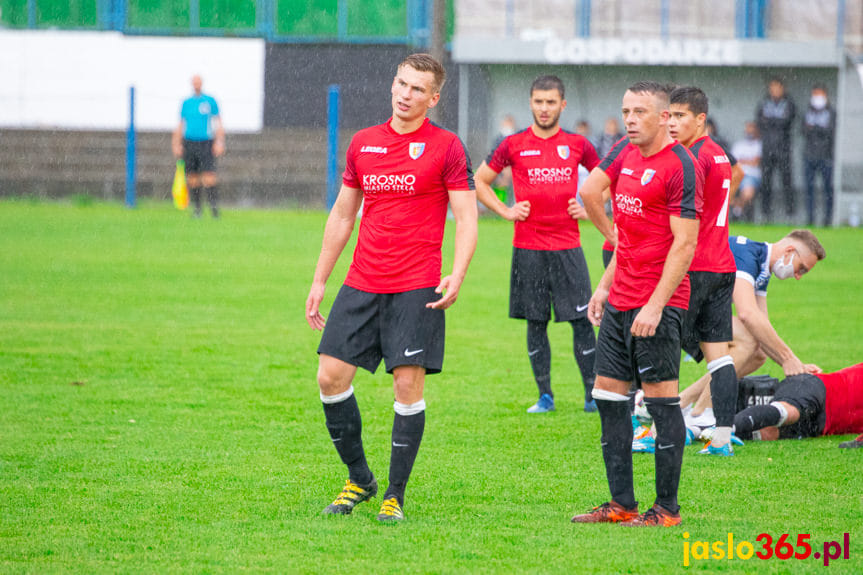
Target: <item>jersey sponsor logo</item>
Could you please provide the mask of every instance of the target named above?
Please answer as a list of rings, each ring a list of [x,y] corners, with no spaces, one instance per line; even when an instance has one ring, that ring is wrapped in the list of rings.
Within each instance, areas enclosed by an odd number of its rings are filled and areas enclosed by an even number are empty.
[[[425,149],[426,144],[424,143],[411,142],[409,145],[409,155],[412,159],[416,160],[422,155]]]
[[[529,180],[531,184],[548,184],[567,183],[572,180],[573,170],[571,167],[565,167],[561,168],[529,168],[527,171]]]
[[[530,156],[540,156],[542,151],[538,150],[524,150],[520,152],[519,156],[523,157]]]
[[[366,145],[361,148],[360,153],[368,153],[387,154],[387,147],[376,146],[372,146]]]
[[[642,200],[640,198],[624,194],[617,194],[616,201],[617,208],[621,213],[634,216],[642,216],[643,214],[642,208],[643,208]]]
[[[364,174],[362,180],[362,187],[365,192],[415,192],[416,176],[412,174]]]
[[[641,182],[642,186],[647,185],[653,178],[657,170],[651,169],[646,169],[643,173],[641,178]]]
[[[628,168],[622,168],[621,170],[621,174],[624,175],[633,175],[633,170]]]
[[[714,162],[717,164],[727,163],[731,164],[727,156],[723,154],[723,155],[714,156]]]
[[[567,145],[557,145],[557,152],[559,157],[565,160],[570,157],[570,147]]]

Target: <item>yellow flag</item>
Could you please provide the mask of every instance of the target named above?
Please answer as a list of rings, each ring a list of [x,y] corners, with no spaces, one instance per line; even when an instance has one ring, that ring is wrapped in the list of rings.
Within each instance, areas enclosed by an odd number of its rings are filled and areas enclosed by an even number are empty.
[[[175,173],[172,189],[172,194],[175,206],[182,211],[187,208],[189,201],[189,196],[185,176],[185,168],[183,160],[178,160]]]

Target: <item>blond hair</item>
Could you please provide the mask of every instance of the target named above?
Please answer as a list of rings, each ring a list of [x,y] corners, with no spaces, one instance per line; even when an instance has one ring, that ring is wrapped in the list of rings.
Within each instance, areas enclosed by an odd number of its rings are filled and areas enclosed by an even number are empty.
[[[420,72],[431,72],[434,78],[433,83],[434,92],[440,92],[446,80],[446,73],[442,64],[435,58],[429,54],[425,53],[416,53],[408,56],[398,65],[398,70],[407,65]]]
[[[808,248],[817,258],[818,261],[823,260],[826,256],[823,246],[812,232],[806,229],[796,229],[787,234],[786,238],[798,241]]]

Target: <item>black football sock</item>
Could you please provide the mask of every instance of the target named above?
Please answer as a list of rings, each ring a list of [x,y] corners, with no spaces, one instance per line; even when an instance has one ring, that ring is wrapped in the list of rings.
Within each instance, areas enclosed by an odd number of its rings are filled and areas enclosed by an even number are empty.
[[[735,434],[743,439],[750,439],[752,436],[752,432],[767,427],[778,426],[782,418],[782,413],[777,407],[772,405],[757,405],[749,407],[738,413],[734,419],[734,424]]]
[[[190,187],[189,191],[194,208],[194,215],[200,215],[201,211],[201,186],[196,187]]]
[[[207,199],[210,205],[213,217],[218,217],[219,214],[217,205],[218,197],[218,187],[216,186],[205,187],[207,195]]]
[[[600,416],[602,432],[601,443],[607,478],[613,501],[628,509],[636,508],[637,504],[634,494],[633,479],[632,450],[633,431],[626,396],[615,394],[601,390],[594,390],[593,398],[596,402]]]
[[[329,396],[337,401],[329,402],[330,398],[322,396],[323,405],[326,421],[326,425],[334,445],[342,461],[348,466],[350,480],[361,486],[365,486],[371,483],[374,478],[368,466],[364,452],[361,435],[362,427],[361,416],[356,399],[351,388],[349,396],[341,400],[337,400],[342,396]]]
[[[729,427],[733,425],[737,402],[738,382],[733,360],[730,356],[724,356],[709,363],[707,367],[711,375],[710,386],[713,409],[717,427]]]
[[[553,397],[550,381],[551,355],[551,351],[547,331],[547,321],[527,320],[527,338],[528,354],[533,372],[539,391],[540,395],[547,394]]]
[[[392,446],[389,476],[389,484],[384,499],[396,497],[400,505],[404,504],[405,489],[421,443],[425,424],[425,403],[422,399],[420,402],[408,405],[397,403],[392,430]]]
[[[655,467],[656,503],[665,509],[676,514],[679,510],[677,497],[686,435],[686,429],[680,405],[679,397],[667,397],[663,398],[645,397],[645,404],[656,425],[655,452]]]
[[[574,355],[580,371],[585,390],[585,401],[590,401],[595,378],[595,357],[596,339],[594,328],[586,318],[581,318],[570,322],[573,330],[574,348]]]

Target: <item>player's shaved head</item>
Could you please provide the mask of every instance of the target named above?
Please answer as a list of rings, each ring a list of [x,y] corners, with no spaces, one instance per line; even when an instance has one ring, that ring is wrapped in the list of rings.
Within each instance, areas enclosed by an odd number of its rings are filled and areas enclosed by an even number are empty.
[[[664,84],[653,81],[640,81],[631,85],[627,90],[637,94],[650,94],[656,99],[659,109],[667,109],[669,105],[670,100],[669,96],[673,86],[669,84]]]
[[[561,79],[554,75],[544,75],[536,78],[532,84],[530,91],[531,95],[537,90],[541,91],[556,90],[558,91],[561,99],[565,99],[565,92],[564,85]]]
[[[428,72],[432,73],[434,78],[433,86],[434,92],[440,92],[446,80],[446,73],[444,67],[439,61],[429,54],[425,53],[416,53],[408,56],[399,64],[398,69],[408,66],[419,72]]]

